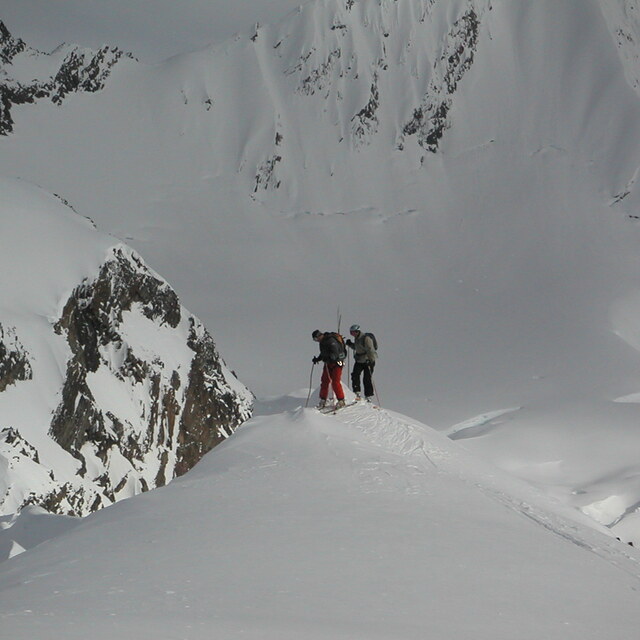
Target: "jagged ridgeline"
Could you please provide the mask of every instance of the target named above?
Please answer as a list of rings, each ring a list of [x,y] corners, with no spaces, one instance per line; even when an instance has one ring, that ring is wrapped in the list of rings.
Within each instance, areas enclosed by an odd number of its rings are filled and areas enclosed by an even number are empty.
[[[16,105],[31,104],[39,100],[47,99],[59,106],[68,94],[79,92],[95,92],[103,88],[112,68],[122,57],[132,58],[116,47],[106,46],[96,51],[75,46],[61,46],[49,55],[29,47],[22,39],[13,37],[1,20],[0,22],[0,63],[3,72],[0,76],[0,135],[7,135],[13,131],[14,123],[11,109]],[[18,70],[20,65],[13,63],[23,61],[28,63],[29,72],[23,78]]]
[[[15,247],[2,254],[3,273],[17,276],[3,285],[0,313],[0,513],[13,513],[32,503],[56,513],[83,515],[139,492],[158,487],[188,470],[251,415],[252,395],[227,368],[206,328],[181,305],[175,292],[126,245],[110,243],[58,200],[34,203],[40,215],[27,214],[31,221],[11,222],[26,201],[33,212],[34,201],[30,190],[3,180],[1,187],[10,196],[0,209],[3,231]],[[70,274],[76,272],[77,253],[82,260],[102,250],[104,258],[96,261],[96,272],[73,284]],[[52,299],[49,284],[60,273],[60,290],[67,291],[55,301],[57,312],[49,313],[45,304]],[[65,246],[47,249],[47,228],[54,228],[70,249],[65,261]],[[31,225],[38,225],[40,233],[23,235]],[[99,251],[86,244],[93,239]],[[70,248],[75,242],[81,250]]]

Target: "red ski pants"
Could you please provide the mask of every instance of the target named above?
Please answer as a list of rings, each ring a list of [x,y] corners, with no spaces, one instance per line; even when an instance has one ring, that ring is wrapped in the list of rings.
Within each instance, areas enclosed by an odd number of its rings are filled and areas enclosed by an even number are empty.
[[[331,384],[337,400],[344,400],[344,393],[341,382],[342,366],[336,363],[325,363],[322,374],[321,381],[321,386],[319,395],[321,400],[326,400],[328,396],[328,392],[329,382]]]

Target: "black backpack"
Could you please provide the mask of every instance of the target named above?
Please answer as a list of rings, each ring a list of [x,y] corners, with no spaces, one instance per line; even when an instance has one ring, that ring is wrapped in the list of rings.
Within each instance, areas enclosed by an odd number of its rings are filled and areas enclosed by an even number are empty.
[[[330,335],[335,339],[339,346],[339,352],[336,358],[336,361],[343,361],[347,358],[347,353],[345,344],[343,336],[338,333],[334,332]]]

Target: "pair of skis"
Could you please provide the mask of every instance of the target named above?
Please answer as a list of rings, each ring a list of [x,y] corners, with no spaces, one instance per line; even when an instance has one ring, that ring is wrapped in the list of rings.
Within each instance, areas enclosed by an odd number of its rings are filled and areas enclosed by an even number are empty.
[[[320,413],[327,415],[332,415],[345,408],[354,406],[359,404],[364,406],[368,406],[375,409],[379,409],[379,406],[373,404],[362,400],[356,400],[339,407],[335,405],[322,407],[317,409]]]
[[[345,405],[339,406],[336,405],[326,406],[318,409],[319,412],[325,414],[334,414],[343,409],[349,407],[356,405],[359,402],[355,401],[354,402],[343,404]]]

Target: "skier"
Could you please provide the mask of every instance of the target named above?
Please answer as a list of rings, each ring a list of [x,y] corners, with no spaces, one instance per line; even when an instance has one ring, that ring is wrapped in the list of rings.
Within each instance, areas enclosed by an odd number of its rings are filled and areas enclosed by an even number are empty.
[[[372,334],[362,332],[359,324],[353,324],[350,328],[350,333],[354,340],[347,339],[346,345],[354,350],[354,358],[355,362],[351,375],[352,389],[356,395],[356,401],[360,400],[360,379],[363,373],[364,391],[367,402],[371,402],[374,392],[372,376],[377,356],[375,340]]]
[[[312,334],[313,340],[319,343],[320,355],[313,358],[314,365],[319,362],[324,362],[324,366],[321,379],[320,397],[320,401],[317,408],[325,408],[327,401],[329,384],[331,384],[337,400],[336,409],[338,409],[345,406],[344,393],[341,382],[341,378],[343,365],[343,361],[346,356],[346,352],[342,338],[339,334],[314,330]]]

